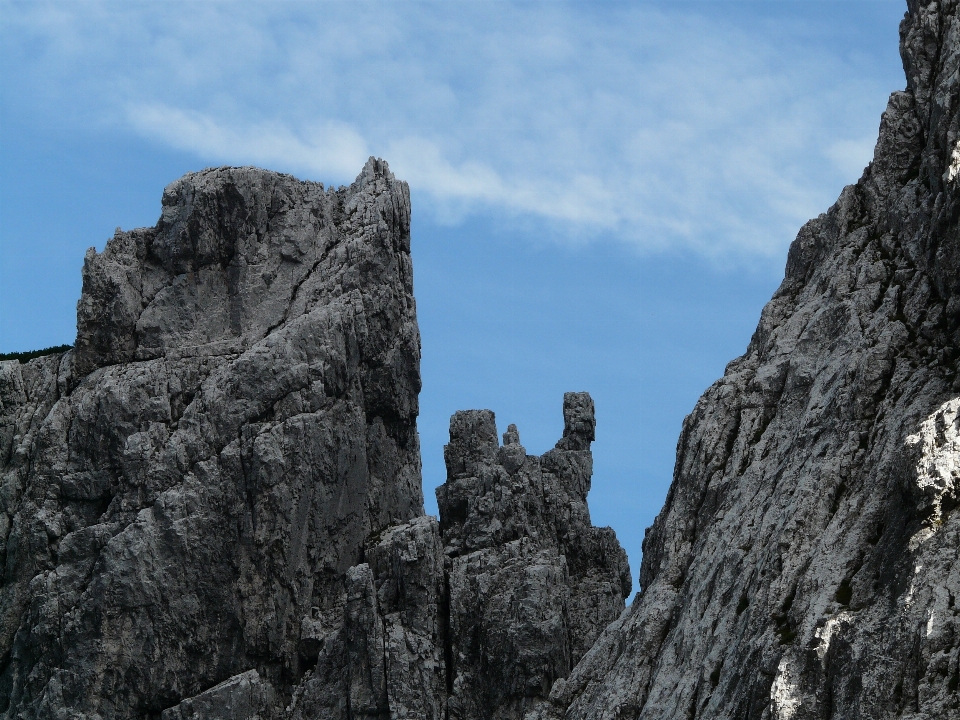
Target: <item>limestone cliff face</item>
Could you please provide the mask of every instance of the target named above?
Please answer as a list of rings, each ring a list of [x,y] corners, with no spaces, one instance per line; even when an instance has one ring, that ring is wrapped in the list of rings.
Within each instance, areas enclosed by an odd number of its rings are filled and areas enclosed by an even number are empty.
[[[857,184],[846,188],[836,204],[801,230],[789,253],[784,282],[764,310],[746,354],[732,362],[686,418],[678,445],[674,479],[665,506],[645,538],[640,593],[625,616],[609,627],[568,679],[554,685],[549,702],[529,717],[604,720],[627,718],[746,718],[796,720],[819,718],[955,718],[960,716],[960,411],[960,22],[957,1],[911,2],[900,33],[908,89],[893,94],[882,120],[874,159]]]
[[[222,168],[189,175],[167,187],[157,227],[117,233],[101,254],[86,255],[75,349],[28,362],[0,361],[0,717],[30,719],[291,720],[514,720],[543,699],[622,609],[631,582],[625,556],[611,530],[592,527],[586,505],[592,471],[593,403],[585,392],[564,398],[565,437],[543,458],[527,457],[512,425],[500,449],[491,411],[471,411],[454,415],[447,455],[450,478],[441,491],[442,523],[423,515],[418,437],[419,339],[412,289],[409,193],[382,162],[371,158],[353,185],[336,190],[255,168]]]
[[[336,629],[348,598],[347,570],[363,561],[364,544],[370,535],[423,514],[418,437],[419,341],[412,290],[409,190],[379,161],[371,160],[352,186],[336,190],[253,168],[224,168],[189,175],[166,188],[158,226],[114,235],[102,253],[87,253],[75,351],[25,363],[0,362],[0,435],[3,583],[0,593],[0,708],[5,717],[147,718],[243,672],[219,694],[239,693],[280,705],[289,700],[290,688],[316,660],[316,648],[300,641],[304,619]],[[170,717],[205,717],[197,703]]]
[[[417,431],[419,342],[412,291],[409,193],[381,161],[371,159],[352,186],[335,190],[254,168],[223,168],[189,175],[167,188],[157,227],[119,233],[85,262],[75,350],[26,362],[0,361],[0,716],[8,718],[211,720],[560,720],[703,718],[809,719],[954,718],[960,713],[960,168],[960,21],[957,0],[911,3],[901,31],[907,89],[890,97],[872,164],[828,212],[804,226],[790,251],[784,282],[765,309],[747,352],[706,392],[683,425],[671,493],[644,543],[640,596],[623,612],[630,571],[612,530],[592,527],[586,502],[592,476],[593,403],[585,392],[564,396],[564,437],[543,457],[528,456],[513,425],[499,442],[492,412],[473,409],[452,417],[439,519],[423,516]]]

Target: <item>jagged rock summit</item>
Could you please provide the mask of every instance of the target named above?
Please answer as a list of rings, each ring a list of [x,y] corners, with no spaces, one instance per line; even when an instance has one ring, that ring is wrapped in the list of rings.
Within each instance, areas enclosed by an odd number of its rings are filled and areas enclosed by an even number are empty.
[[[256,696],[280,702],[313,660],[300,641],[305,616],[337,626],[345,573],[363,560],[364,543],[371,534],[423,514],[418,437],[419,348],[409,251],[409,193],[381,161],[371,159],[353,185],[335,190],[254,168],[223,168],[187,175],[164,191],[162,216],[156,227],[115,234],[101,254],[89,251],[84,266],[76,348],[29,362],[0,362],[3,586],[0,590],[0,704],[5,717],[148,718],[243,672],[228,688],[267,688]],[[204,716],[197,703],[174,717]]]
[[[592,476],[593,402],[585,392],[563,397],[564,434],[552,451],[528,457],[512,424],[499,443],[493,412],[466,410],[451,418],[446,483],[438,489],[440,521],[423,515],[418,442],[419,340],[412,289],[409,192],[373,158],[350,187],[336,189],[253,168],[222,168],[189,175],[167,188],[157,227],[119,233],[85,262],[75,350],[28,361],[0,361],[0,715],[12,719],[309,720],[653,720],[700,717],[775,720],[956,718],[960,712],[960,116],[960,21],[957,0],[909,1],[900,37],[908,88],[890,97],[872,164],[831,209],[802,228],[788,255],[785,280],[765,309],[746,353],[706,392],[684,424],[667,502],[645,539],[640,595],[622,612],[630,571],[612,530],[592,527],[586,502]]]
[[[873,162],[826,213],[805,225],[790,249],[784,281],[765,309],[748,349],[702,397],[682,427],[673,482],[664,507],[644,540],[640,594],[625,614],[605,632],[568,679],[554,684],[549,702],[527,718],[573,720],[739,718],[780,720],[912,718],[960,718],[960,412],[960,22],[956,0],[910,1],[901,28],[901,51],[907,78],[906,91],[893,93],[883,116]]]
[[[525,455],[516,427],[510,424],[500,447],[493,413],[487,409],[458,412],[450,420],[450,443],[445,447],[448,481],[436,490],[442,518],[422,517],[369,538],[364,563],[348,570],[345,620],[338,634],[323,642],[316,667],[296,691],[291,705],[293,718],[427,718],[433,720],[519,720],[547,696],[555,680],[566,677],[603,628],[620,615],[631,586],[626,556],[610,528],[593,528],[585,503],[593,467],[589,448],[595,424],[592,401],[587,393],[567,393],[564,398],[565,433],[554,449],[539,457]]]
[[[491,411],[460,411],[451,418],[450,442],[444,449],[448,481],[437,489],[444,549],[449,565],[447,573],[452,684],[448,708],[451,718],[519,718],[549,692],[555,680],[566,677],[603,629],[621,614],[632,584],[627,559],[611,528],[592,527],[586,501],[592,474],[591,442],[594,438],[595,421],[593,401],[587,393],[565,393],[563,406],[564,432],[556,447],[539,457],[526,455],[516,425],[509,425],[500,447]]]
[[[512,425],[499,449],[492,412],[475,410],[453,416],[448,457],[449,472],[442,523],[423,515],[417,418],[420,350],[412,287],[409,190],[372,157],[352,186],[334,189],[256,168],[220,168],[187,175],[164,190],[162,216],[155,227],[116,233],[101,253],[87,252],[75,349],[25,362],[0,361],[0,645],[0,717],[188,720],[521,718],[572,668],[604,627],[621,613],[630,584],[626,557],[611,530],[592,527],[585,502],[592,471],[593,403],[584,392],[564,398],[565,436],[544,458],[527,457]]]

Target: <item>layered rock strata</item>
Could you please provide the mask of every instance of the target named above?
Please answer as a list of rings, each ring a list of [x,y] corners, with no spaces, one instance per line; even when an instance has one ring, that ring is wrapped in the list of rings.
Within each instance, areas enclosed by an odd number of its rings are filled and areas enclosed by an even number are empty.
[[[960,450],[960,22],[956,0],[910,1],[901,29],[901,49],[907,77],[907,90],[893,94],[883,115],[874,158],[857,184],[845,188],[835,206],[803,227],[789,252],[785,279],[764,311],[746,354],[730,363],[723,378],[706,391],[682,427],[673,482],[665,504],[644,542],[640,593],[626,614],[606,630],[568,679],[554,684],[549,702],[528,717],[590,720],[693,718],[819,719],[954,718],[960,716]]]
[[[4,717],[146,718],[203,716],[203,697],[170,711],[177,702],[208,691],[221,700],[235,691],[246,698],[236,707],[286,706],[293,686],[317,657],[300,637],[305,617],[335,631],[355,582],[348,570],[364,561],[364,545],[370,535],[423,514],[418,437],[419,338],[412,292],[409,191],[380,161],[370,160],[352,186],[336,189],[253,168],[225,168],[188,175],[164,190],[162,215],[156,227],[115,234],[101,253],[86,254],[75,350],[30,361],[0,363],[3,585],[0,589],[0,703]]]

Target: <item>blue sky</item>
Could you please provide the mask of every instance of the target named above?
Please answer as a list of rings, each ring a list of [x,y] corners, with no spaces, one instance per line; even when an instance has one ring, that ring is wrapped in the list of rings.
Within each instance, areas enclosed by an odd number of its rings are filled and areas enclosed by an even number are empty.
[[[59,2],[0,2],[0,353],[73,342],[83,252],[101,247],[114,230],[155,224],[163,186],[187,172],[218,164],[254,164],[331,184],[350,183],[369,154],[383,157],[412,188],[415,285],[423,343],[420,425],[427,511],[437,512],[432,489],[444,479],[442,452],[449,417],[457,408],[486,407],[495,410],[501,430],[514,421],[529,452],[542,454],[560,436],[562,392],[588,389],[596,400],[598,423],[591,509],[595,523],[614,526],[638,574],[643,531],[658,513],[669,485],[679,425],[702,391],[744,350],[764,304],[779,283],[789,243],[805,220],[825,210],[868,163],[887,95],[905,84],[897,50],[897,26],[906,6],[902,0],[673,2]]]

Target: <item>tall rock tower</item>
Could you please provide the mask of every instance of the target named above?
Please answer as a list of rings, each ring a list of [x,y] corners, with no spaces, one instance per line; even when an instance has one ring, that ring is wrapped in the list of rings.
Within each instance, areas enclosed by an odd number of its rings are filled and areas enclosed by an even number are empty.
[[[91,250],[86,257],[75,350],[23,364],[0,362],[1,555],[5,561],[0,606],[0,710],[7,717],[148,718],[223,681],[249,705],[284,706],[290,687],[316,660],[315,636],[338,631],[348,599],[347,570],[361,562],[368,537],[423,514],[418,437],[419,339],[412,288],[409,191],[381,161],[371,159],[351,187],[336,189],[253,168],[222,168],[188,175],[166,188],[157,227],[117,233],[100,255]],[[163,717],[212,717],[200,701]],[[224,717],[245,717],[237,707],[215,703]]]
[[[117,233],[100,255],[91,250],[85,261],[75,349],[29,361],[0,362],[0,537],[5,579],[0,587],[0,718],[120,720],[518,720],[568,674],[607,624],[619,617],[631,584],[625,555],[611,529],[591,526],[586,501],[592,474],[593,402],[585,392],[564,397],[565,436],[541,458],[527,456],[512,425],[500,448],[491,411],[456,413],[447,452],[449,480],[440,490],[441,521],[423,515],[417,420],[420,346],[412,289],[409,191],[380,160],[370,159],[353,185],[336,190],[255,168],[222,168],[189,175],[167,187],[157,227]]]

